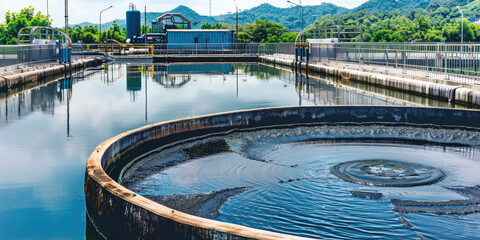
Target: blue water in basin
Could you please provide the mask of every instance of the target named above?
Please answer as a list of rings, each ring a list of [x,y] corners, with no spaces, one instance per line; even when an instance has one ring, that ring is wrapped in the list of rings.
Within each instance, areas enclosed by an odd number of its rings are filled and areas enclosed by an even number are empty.
[[[84,239],[86,222],[84,191],[84,177],[86,160],[95,147],[101,142],[125,131],[156,122],[192,116],[235,110],[278,106],[355,104],[372,105],[408,105],[449,106],[446,102],[354,83],[337,79],[325,80],[300,78],[289,72],[259,65],[240,65],[236,68],[234,64],[212,65],[189,65],[159,66],[131,64],[116,64],[97,70],[88,70],[70,79],[38,85],[31,90],[2,92],[0,98],[0,239]]]

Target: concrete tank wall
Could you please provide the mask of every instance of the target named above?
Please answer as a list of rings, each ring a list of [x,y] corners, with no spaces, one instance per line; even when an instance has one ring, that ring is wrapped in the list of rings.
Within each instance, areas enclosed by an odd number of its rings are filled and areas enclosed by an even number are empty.
[[[29,83],[35,82],[41,79],[43,79],[49,76],[53,76],[62,73],[68,72],[72,70],[95,66],[102,64],[101,58],[87,58],[89,59],[84,59],[73,62],[70,64],[65,64],[57,65],[43,69],[39,69],[31,71],[5,76],[0,76],[0,91],[20,87]]]
[[[452,101],[456,101],[468,104],[480,105],[480,91],[468,88],[464,88],[459,85],[449,85],[448,82],[442,80],[434,81],[417,80],[412,78],[394,76],[369,72],[365,72],[349,69],[343,69],[325,65],[309,64],[308,67],[308,71],[323,73],[339,77],[344,76],[348,77],[353,80],[397,90],[410,92],[436,98]],[[274,57],[260,56],[259,61],[272,64],[278,64],[294,68],[295,64],[293,60],[279,59]],[[302,69],[306,69],[306,64],[302,63]]]
[[[480,131],[480,111],[431,108],[347,106],[335,106],[331,107],[299,107],[273,108],[233,112],[181,119],[153,124],[134,130],[125,132],[102,143],[97,147],[88,159],[85,178],[85,196],[88,216],[104,235],[113,239],[185,239],[305,239],[299,237],[260,230],[233,224],[210,220],[186,214],[166,207],[141,196],[125,188],[112,179],[118,178],[119,172],[133,159],[149,151],[168,144],[208,134],[225,134],[229,131],[251,129],[276,126],[342,123],[349,124],[391,124],[422,126],[455,127],[468,128],[475,131]]]

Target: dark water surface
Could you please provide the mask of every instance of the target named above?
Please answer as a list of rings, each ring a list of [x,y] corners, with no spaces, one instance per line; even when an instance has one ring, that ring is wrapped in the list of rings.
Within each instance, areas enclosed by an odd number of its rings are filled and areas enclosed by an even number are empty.
[[[240,65],[236,68],[233,64],[215,65],[199,65],[147,66],[117,64],[96,70],[88,70],[66,80],[51,83],[20,93],[0,93],[0,239],[85,239],[86,219],[83,186],[86,160],[95,147],[103,141],[122,132],[155,122],[191,116],[235,110],[279,106],[352,104],[373,105],[410,105],[449,106],[445,101],[440,101],[335,79],[322,80],[297,76],[285,71],[259,65]],[[236,216],[224,214],[220,220],[235,222]],[[298,189],[304,188],[310,183],[294,182]],[[261,203],[251,202],[251,206],[262,208]],[[386,215],[381,219],[394,219],[393,215]],[[322,185],[324,182],[314,182],[311,186]],[[226,212],[231,205],[227,205],[221,210]],[[241,196],[231,201],[242,201]],[[276,171],[283,171],[280,165]],[[254,193],[248,191],[243,196]],[[261,215],[253,219],[262,219]],[[302,172],[290,174],[306,174]]]
[[[480,213],[461,215],[442,215],[415,212],[403,213],[395,212],[390,199],[439,202],[472,198],[447,188],[476,187],[480,182],[480,133],[464,131],[405,127],[369,126],[322,126],[318,127],[306,127],[290,130],[266,130],[247,133],[235,133],[216,139],[204,140],[149,154],[125,172],[124,181],[127,187],[145,196],[206,193],[230,188],[249,187],[246,191],[230,199],[219,210],[220,214],[216,220],[244,225],[262,229],[314,238],[357,239],[418,239],[424,237],[431,239],[473,239],[480,236]],[[338,163],[369,159],[387,159],[391,161],[418,164],[442,171],[446,177],[440,181],[413,187],[375,187],[356,184],[342,180],[331,173],[330,169]],[[229,147],[217,152],[212,152],[193,158],[188,156],[189,149],[201,149],[195,146],[206,146],[211,143],[217,144],[224,140]],[[351,191],[377,191],[385,196],[377,200],[357,198],[351,195]],[[176,165],[152,171],[155,162],[179,161]],[[433,143],[413,145],[414,140],[427,140]],[[468,147],[464,146],[443,145],[452,143],[473,145]],[[319,139],[333,139],[349,137],[339,142]],[[432,204],[428,209],[443,210]],[[379,140],[397,138],[408,141]],[[129,181],[130,176],[136,177],[135,181]],[[372,137],[377,139],[369,141],[364,140]],[[374,177],[370,174],[365,180]]]

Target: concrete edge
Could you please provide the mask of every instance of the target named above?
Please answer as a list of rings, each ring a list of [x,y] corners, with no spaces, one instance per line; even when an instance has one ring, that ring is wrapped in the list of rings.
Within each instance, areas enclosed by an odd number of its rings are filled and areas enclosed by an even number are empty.
[[[144,197],[124,187],[112,179],[104,170],[102,166],[102,159],[108,148],[121,139],[130,135],[136,133],[166,124],[188,120],[192,120],[217,116],[225,114],[243,112],[248,112],[248,109],[243,111],[235,111],[184,118],[156,123],[148,125],[129,131],[120,134],[105,141],[96,147],[94,151],[87,160],[86,175],[86,182],[91,179],[96,182],[104,189],[125,201],[138,206],[152,213],[162,217],[170,219],[179,223],[194,227],[225,233],[236,237],[220,237],[220,239],[249,239],[280,240],[284,239],[299,240],[306,240],[311,238],[307,238],[284,234],[252,228],[240,225],[212,220],[191,215],[169,208]],[[85,185],[85,193],[87,196],[87,182]],[[189,236],[184,239],[190,239]]]
[[[446,100],[453,102],[457,101],[462,103],[476,105],[480,105],[480,91],[464,87],[460,85],[456,86],[402,77],[386,75],[377,73],[367,72],[330,66],[314,64],[308,64],[308,70],[304,62],[300,68],[310,71],[332,75],[338,77],[346,76],[352,80],[403,91],[412,92],[418,94]],[[281,59],[269,56],[260,56],[258,61],[273,64],[274,66],[277,64],[294,68],[295,64],[294,60]]]
[[[238,225],[210,220],[186,214],[166,207],[143,197],[127,189],[116,182],[105,172],[104,168],[116,163],[123,154],[144,143],[180,134],[182,138],[188,138],[187,133],[207,129],[207,131],[220,132],[226,129],[246,128],[297,123],[333,123],[337,122],[376,123],[413,124],[434,126],[465,127],[480,129],[480,111],[476,111],[438,108],[385,107],[352,106],[336,106],[332,107],[295,107],[271,108],[237,111],[178,119],[149,125],[120,134],[98,145],[87,161],[85,181],[85,193],[88,214],[94,223],[98,220],[120,236],[137,236],[143,239],[157,238],[160,231],[163,237],[183,239],[307,239],[305,238],[266,231]]]
[[[20,87],[29,83],[35,82],[39,80],[43,79],[49,76],[55,75],[69,71],[88,67],[92,66],[96,66],[102,63],[102,59],[98,57],[93,58],[89,58],[76,61],[70,64],[66,64],[58,65],[52,67],[21,73],[5,76],[0,76],[0,91]]]

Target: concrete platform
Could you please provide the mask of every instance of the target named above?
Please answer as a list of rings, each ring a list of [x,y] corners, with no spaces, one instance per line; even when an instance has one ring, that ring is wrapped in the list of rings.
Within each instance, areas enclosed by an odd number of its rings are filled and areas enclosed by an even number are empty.
[[[153,58],[153,62],[158,63],[186,62],[257,62],[259,58],[257,55],[235,55],[230,55],[155,55]]]
[[[346,78],[350,80],[387,88],[439,99],[447,100],[452,103],[458,102],[470,105],[480,105],[480,85],[464,84],[442,79],[431,78],[425,79],[406,74],[401,75],[397,74],[389,74],[374,72],[360,70],[346,66],[341,66],[321,63],[317,64],[307,64],[303,63],[298,67],[305,71],[326,74],[338,77]],[[286,66],[295,69],[295,62],[291,59],[284,59],[273,56],[259,56],[259,62],[276,65]]]
[[[113,55],[113,59],[117,62],[149,62],[149,63],[153,62],[153,56],[145,55]]]
[[[102,59],[98,57],[91,57],[89,58],[76,60],[69,64],[58,64],[46,65],[41,68],[33,68],[23,69],[20,71],[11,72],[7,72],[0,74],[0,91],[5,91],[10,89],[17,88],[24,86],[28,84],[33,83],[46,78],[52,76],[67,72],[70,72],[74,70],[81,69],[102,64]]]

